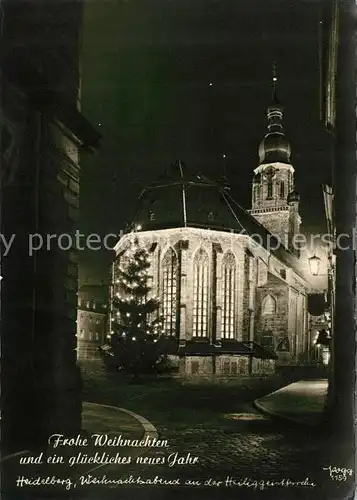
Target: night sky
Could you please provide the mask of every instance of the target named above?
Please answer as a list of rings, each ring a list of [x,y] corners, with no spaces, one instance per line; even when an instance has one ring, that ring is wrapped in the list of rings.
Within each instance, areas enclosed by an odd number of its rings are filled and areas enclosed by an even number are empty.
[[[174,160],[181,159],[190,168],[218,180],[223,172],[222,154],[227,154],[226,167],[234,198],[245,208],[250,208],[252,171],[258,164],[258,146],[266,131],[266,109],[271,96],[272,62],[277,59],[278,95],[284,107],[285,134],[291,143],[297,188],[301,195],[300,211],[303,220],[302,231],[324,232],[324,213],[321,183],[329,181],[330,161],[330,141],[319,118],[318,2],[297,0],[86,0],[83,39],[82,68],[82,111],[103,135],[102,149],[95,156],[83,158],[81,185],[81,230],[86,233],[118,233],[131,218],[136,207],[137,197],[144,186],[156,180]],[[96,282],[107,279],[110,261],[115,253],[87,251],[81,254],[81,279]]]

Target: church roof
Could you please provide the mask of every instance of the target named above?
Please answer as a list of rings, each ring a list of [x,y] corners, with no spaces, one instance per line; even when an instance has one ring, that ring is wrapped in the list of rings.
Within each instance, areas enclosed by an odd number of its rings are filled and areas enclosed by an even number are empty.
[[[186,168],[182,162],[177,162],[160,181],[153,184],[143,190],[139,197],[138,208],[131,226],[129,230],[149,231],[163,229],[189,227],[231,232],[250,236],[279,259],[303,277],[303,273],[299,269],[299,259],[282,245],[277,245],[272,234],[250,214],[235,201],[226,187],[210,179],[203,174],[194,172]],[[279,247],[275,250],[271,250],[271,246]]]
[[[239,233],[243,229],[228,202],[228,190],[223,186],[209,179],[205,175],[191,171],[181,163],[172,167],[161,180],[145,188],[139,197],[139,207],[135,217],[135,223],[140,225],[144,229],[159,229],[175,227],[199,227],[207,229],[226,230],[236,229]]]

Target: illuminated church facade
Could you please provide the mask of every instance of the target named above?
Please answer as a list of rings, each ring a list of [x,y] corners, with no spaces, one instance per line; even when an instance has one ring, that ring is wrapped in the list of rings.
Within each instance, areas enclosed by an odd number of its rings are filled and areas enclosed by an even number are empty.
[[[180,161],[159,181],[143,191],[139,198],[139,207],[129,231],[115,245],[116,258],[112,266],[112,295],[116,293],[117,272],[134,238],[149,251],[151,266],[149,273],[152,293],[160,299],[165,331],[174,341],[173,356],[183,374],[233,374],[266,373],[273,370],[275,363],[296,363],[304,359],[309,348],[307,297],[309,286],[294,240],[299,233],[301,219],[299,213],[299,196],[295,190],[294,168],[290,162],[290,145],[283,131],[283,109],[278,100],[274,89],[272,102],[267,109],[268,130],[259,147],[259,163],[253,173],[251,209],[247,211],[236,202],[227,186],[191,172]]]

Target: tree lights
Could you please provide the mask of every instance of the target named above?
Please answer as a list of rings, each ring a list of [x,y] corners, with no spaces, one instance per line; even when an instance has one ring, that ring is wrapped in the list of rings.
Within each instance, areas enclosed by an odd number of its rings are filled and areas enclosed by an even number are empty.
[[[139,246],[137,239],[135,239],[125,254],[125,265],[118,266],[118,273],[116,280],[118,290],[114,297],[112,307],[113,314],[112,319],[113,333],[111,337],[111,344],[119,365],[126,371],[136,374],[154,366],[158,359],[159,353],[157,341],[163,332],[163,320],[158,315],[160,303],[156,296],[151,296],[151,288],[148,284],[148,271],[150,267],[149,255],[146,249]]]

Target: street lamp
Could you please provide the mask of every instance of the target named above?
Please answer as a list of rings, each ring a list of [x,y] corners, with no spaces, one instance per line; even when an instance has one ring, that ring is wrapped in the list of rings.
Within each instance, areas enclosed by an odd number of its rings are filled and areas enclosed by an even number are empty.
[[[319,276],[319,272],[321,261],[321,259],[315,254],[307,260],[309,260],[309,262],[310,270],[313,276]]]

